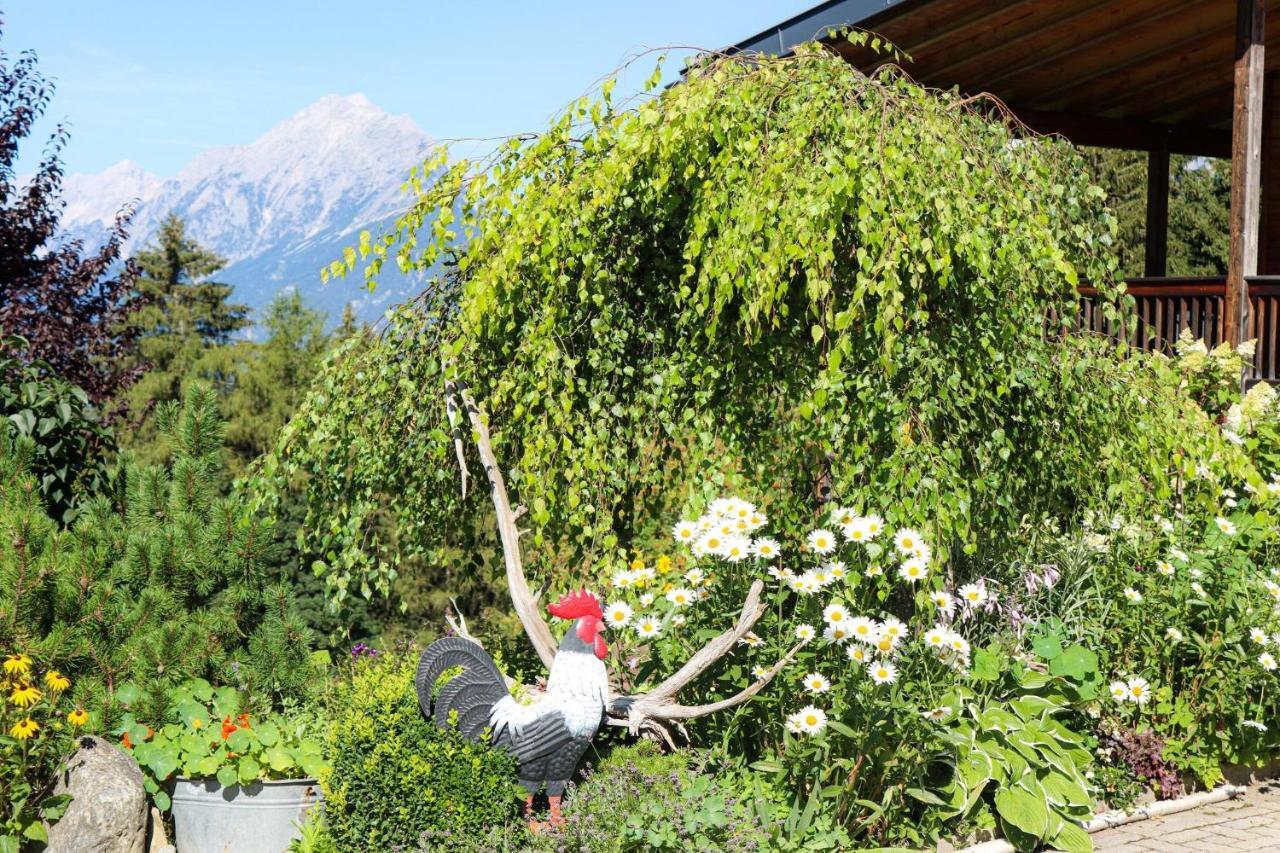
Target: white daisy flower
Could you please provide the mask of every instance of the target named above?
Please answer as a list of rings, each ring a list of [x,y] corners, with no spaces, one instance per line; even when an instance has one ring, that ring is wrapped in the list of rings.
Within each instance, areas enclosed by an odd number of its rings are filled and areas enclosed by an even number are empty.
[[[826,573],[833,581],[843,579],[846,575],[846,568],[844,563],[839,561],[835,561],[826,564],[823,568]]]
[[[795,629],[795,637],[799,640],[805,641],[812,640],[816,635],[816,631],[813,626],[806,624],[800,624]]]
[[[912,550],[911,555],[916,559],[922,562],[925,566],[931,561],[932,553],[931,548],[922,542],[916,545]]]
[[[749,631],[741,637],[738,641],[739,644],[754,648],[763,645],[763,639],[753,632]]]
[[[856,512],[852,508],[846,507],[836,507],[831,512],[829,518],[832,525],[838,527],[844,527],[853,523],[858,517]]]
[[[856,639],[867,644],[872,644],[879,638],[880,628],[874,619],[863,616],[858,616],[848,621],[851,635]]]
[[[1178,628],[1170,626],[1172,627],[1167,628],[1165,633],[1166,637],[1176,642],[1181,642],[1184,638],[1183,633]]]
[[[808,734],[815,735],[819,733],[827,726],[827,716],[823,710],[811,705],[800,710],[796,715],[803,731]]]
[[[1275,657],[1269,652],[1263,652],[1258,659],[1259,664],[1266,670],[1273,671],[1277,669],[1277,662]]]
[[[1137,603],[1142,601],[1142,595],[1136,590],[1130,587],[1126,587],[1123,592],[1124,597],[1131,603]]]
[[[1128,686],[1122,681],[1113,681],[1109,687],[1109,691],[1112,697],[1117,701],[1128,701],[1129,697],[1129,693]]]
[[[786,720],[785,725],[787,730],[793,734],[803,734],[805,731],[798,714],[792,714]]]
[[[859,518],[855,518],[852,522],[842,525],[841,529],[844,536],[847,541],[857,543],[868,542],[873,538],[868,529],[865,519]]]
[[[819,568],[809,573],[819,589],[824,588],[834,581],[834,580],[824,568]]]
[[[695,596],[692,590],[685,588],[675,588],[666,593],[666,599],[676,607],[683,607],[692,603]]]
[[[960,635],[954,632],[950,632],[948,639],[948,645],[951,650],[963,658],[967,657],[970,652],[970,645],[968,641]]]
[[[672,536],[678,542],[691,545],[696,541],[699,535],[698,522],[683,520],[677,523],[672,529]]]
[[[879,515],[871,514],[864,518],[869,536],[873,539],[883,531],[884,521]]]
[[[632,570],[633,580],[637,585],[643,585],[654,579],[656,572],[651,568],[646,567]]]
[[[930,600],[939,611],[949,616],[954,612],[955,602],[952,596],[944,591],[937,591],[930,594]]]
[[[836,546],[836,540],[834,535],[829,530],[823,529],[815,529],[809,533],[806,540],[810,549],[819,554],[826,554],[831,552]]]
[[[687,622],[686,617],[682,614],[677,614],[671,618],[671,623],[673,627],[683,627]]]
[[[831,624],[824,630],[823,635],[824,639],[829,643],[841,643],[851,638],[847,622],[837,622]]]
[[[648,607],[652,605],[655,599],[655,595],[652,593],[645,593],[640,596],[640,603],[642,607]]]
[[[962,585],[958,590],[958,594],[961,600],[971,605],[977,605],[986,602],[990,597],[984,586],[974,583]]]
[[[760,559],[771,560],[777,557],[780,552],[780,547],[778,542],[774,539],[765,537],[757,539],[752,543],[751,549],[753,554]]]
[[[706,577],[702,569],[696,567],[692,568],[684,574],[684,578],[690,583],[695,586],[700,585]]]
[[[881,565],[877,564],[871,564],[865,571],[865,575],[868,577],[877,577],[883,575],[883,569]]]
[[[945,649],[949,647],[949,630],[940,625],[936,625],[924,633],[923,637],[925,642],[929,647],[937,649]]]
[[[767,515],[757,510],[749,515],[747,522],[750,530],[755,530],[764,526],[767,522]]]
[[[849,619],[849,613],[847,608],[842,603],[835,602],[828,605],[824,608],[822,613],[824,621],[830,624],[842,623]]]
[[[890,684],[896,680],[898,674],[895,666],[891,663],[884,661],[880,661],[870,667],[869,672],[871,678],[877,685]]]
[[[910,556],[914,554],[916,547],[923,543],[923,537],[916,531],[910,528],[903,528],[898,530],[894,537],[895,546],[901,554]]]
[[[633,615],[633,610],[630,605],[624,602],[613,602],[606,607],[604,615],[606,623],[611,627],[621,627],[627,625],[630,621]]]
[[[1140,705],[1144,705],[1150,697],[1150,689],[1149,684],[1144,678],[1138,677],[1131,677],[1126,684],[1129,700],[1134,702]]]
[[[952,709],[947,706],[941,706],[936,708],[921,712],[924,719],[931,721],[938,721],[944,719],[950,714]]]
[[[903,562],[898,571],[899,576],[910,583],[915,583],[923,579],[927,573],[926,563],[918,557],[913,557]]]
[[[624,570],[615,573],[612,577],[611,582],[612,586],[619,589],[624,589],[633,586],[636,580],[634,572],[628,570]]]
[[[1203,571],[1196,568],[1191,568],[1189,572],[1190,577],[1194,579],[1199,579],[1203,577]]]
[[[1205,595],[1205,591],[1201,584],[1197,582],[1191,582],[1190,587],[1195,594],[1202,597]]]
[[[641,638],[654,638],[661,634],[661,625],[660,621],[651,617],[644,617],[636,622],[634,630]]]
[[[734,534],[726,537],[722,552],[722,556],[730,562],[739,562],[747,558],[751,553],[751,541],[744,536]]]
[[[770,668],[763,665],[757,665],[752,668],[751,672],[753,677],[758,680],[765,678],[769,674]]]
[[[881,626],[881,635],[891,638],[896,641],[905,636],[906,632],[906,625],[894,616],[888,616],[883,622]]]
[[[1168,576],[1173,575],[1175,570],[1171,562],[1163,560],[1157,562],[1157,570],[1161,575]]]
[[[1189,558],[1185,551],[1177,548],[1170,548],[1170,552],[1169,552],[1171,559],[1179,561],[1184,563],[1189,561]]]
[[[865,647],[855,644],[846,645],[846,653],[852,662],[857,665],[861,665],[866,663],[869,657],[869,653]]]
[[[1221,532],[1229,536],[1236,534],[1236,527],[1231,521],[1219,515],[1215,520],[1216,525]]]
[[[733,498],[722,498],[713,499],[708,508],[708,513],[712,515],[726,517],[731,515],[735,502]]]
[[[826,692],[830,689],[831,685],[830,681],[819,673],[815,672],[811,672],[806,675],[803,680],[804,689],[812,693],[818,694]]]
[[[712,530],[703,534],[695,543],[693,547],[694,556],[718,556],[723,553],[726,537],[716,530]]]
[[[1251,641],[1259,645],[1268,645],[1270,641],[1270,637],[1262,630],[1256,627],[1251,629],[1249,633]]]

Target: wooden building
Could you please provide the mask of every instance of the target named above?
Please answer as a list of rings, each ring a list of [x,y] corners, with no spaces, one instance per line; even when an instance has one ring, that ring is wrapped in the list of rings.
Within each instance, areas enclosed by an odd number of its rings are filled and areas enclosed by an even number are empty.
[[[903,68],[924,85],[971,94],[991,93],[1035,131],[1060,134],[1078,144],[1146,151],[1149,171],[1146,216],[1145,276],[1128,281],[1141,318],[1135,342],[1144,343],[1155,331],[1154,346],[1166,346],[1185,326],[1211,341],[1258,339],[1259,347],[1253,378],[1280,379],[1280,0],[829,0],[727,49],[785,54],[802,41],[825,38],[829,28],[852,26],[882,34],[910,56]],[[1169,163],[1170,153],[1230,159],[1232,179],[1227,275],[1191,279],[1166,276]],[[852,64],[869,71],[884,58],[835,39],[831,44]],[[1095,322],[1085,287],[1081,307],[1086,322]]]

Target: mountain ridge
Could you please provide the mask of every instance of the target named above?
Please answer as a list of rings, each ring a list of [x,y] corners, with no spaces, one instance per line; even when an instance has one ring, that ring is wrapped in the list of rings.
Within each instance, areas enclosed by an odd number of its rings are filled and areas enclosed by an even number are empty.
[[[120,208],[132,203],[136,208],[125,252],[133,255],[153,238],[163,217],[174,211],[186,221],[189,236],[227,259],[227,266],[214,277],[235,286],[233,298],[260,312],[279,291],[296,287],[310,304],[327,312],[331,323],[339,321],[344,304],[351,303],[362,320],[376,321],[389,305],[404,300],[423,287],[423,276],[405,276],[389,264],[373,295],[351,280],[321,285],[319,272],[365,229],[376,232],[390,223],[410,202],[399,190],[411,167],[425,159],[436,143],[409,116],[386,113],[360,92],[347,95],[328,95],[299,110],[252,142],[211,148],[199,153],[172,178],[160,178],[127,159],[95,174],[69,174],[63,182],[64,234],[92,246],[100,243]]]

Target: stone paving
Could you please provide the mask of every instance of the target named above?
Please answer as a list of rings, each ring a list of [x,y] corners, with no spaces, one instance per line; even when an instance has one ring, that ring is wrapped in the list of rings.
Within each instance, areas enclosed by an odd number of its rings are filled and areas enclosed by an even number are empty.
[[[1136,853],[1170,853],[1177,850],[1192,853],[1234,853],[1238,851],[1280,851],[1280,781],[1253,784],[1243,796],[1164,817],[1157,817],[1096,833],[1092,836],[1097,853],[1119,853],[1126,850]]]

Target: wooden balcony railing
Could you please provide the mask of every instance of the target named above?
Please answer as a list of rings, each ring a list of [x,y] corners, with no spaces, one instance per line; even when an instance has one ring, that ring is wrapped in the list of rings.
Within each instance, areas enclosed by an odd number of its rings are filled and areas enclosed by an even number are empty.
[[[1211,348],[1224,339],[1222,316],[1226,285],[1224,277],[1198,277],[1194,278],[1134,278],[1127,282],[1128,293],[1134,298],[1138,321],[1128,343],[1145,350],[1157,350],[1172,354],[1174,343],[1183,329],[1190,328],[1195,337],[1204,339]],[[1258,341],[1253,365],[1246,379],[1276,382],[1280,377],[1280,275],[1248,278],[1250,309],[1250,337]],[[1109,323],[1096,303],[1097,290],[1087,286],[1080,286],[1080,310],[1077,320],[1079,328],[1117,337],[1119,330]]]

